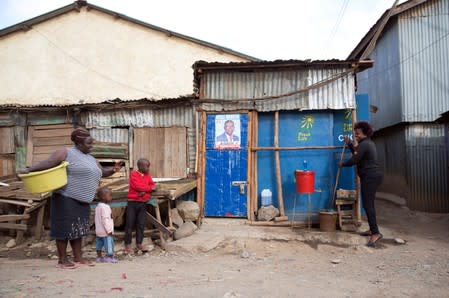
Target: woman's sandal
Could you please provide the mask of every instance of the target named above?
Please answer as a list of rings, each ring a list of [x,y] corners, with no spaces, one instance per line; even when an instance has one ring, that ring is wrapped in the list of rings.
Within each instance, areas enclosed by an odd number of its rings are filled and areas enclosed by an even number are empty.
[[[95,263],[91,261],[86,259],[82,259],[81,261],[76,262],[76,261],[74,262],[76,266],[82,267],[86,266],[91,267],[95,266]]]
[[[370,230],[368,230],[364,232],[360,232],[359,235],[362,236],[371,236],[372,234]]]
[[[73,263],[69,262],[67,263],[58,263],[56,266],[57,268],[62,269],[74,269],[78,267]]]
[[[379,235],[377,239],[373,241],[370,239],[367,244],[368,247],[375,247],[376,243],[383,238],[383,235],[379,233],[378,235]]]

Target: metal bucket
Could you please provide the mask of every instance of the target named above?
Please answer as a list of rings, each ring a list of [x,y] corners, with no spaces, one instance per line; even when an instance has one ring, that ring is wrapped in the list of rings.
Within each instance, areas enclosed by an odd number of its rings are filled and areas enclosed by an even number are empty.
[[[320,226],[320,230],[326,232],[332,232],[336,231],[336,226],[338,213],[335,211],[320,211],[319,214]]]

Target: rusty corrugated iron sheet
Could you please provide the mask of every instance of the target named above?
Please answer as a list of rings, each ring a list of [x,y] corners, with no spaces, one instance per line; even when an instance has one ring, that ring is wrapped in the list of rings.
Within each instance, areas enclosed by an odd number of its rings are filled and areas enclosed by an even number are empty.
[[[203,110],[215,111],[244,109],[254,109],[261,112],[280,110],[342,109],[355,108],[355,89],[353,72],[351,68],[333,67],[328,66],[323,68],[311,68],[264,70],[259,69],[252,72],[230,71],[208,71],[200,75],[204,85],[198,102]]]
[[[429,212],[449,212],[449,150],[445,139],[447,137],[445,124],[420,123],[415,124],[395,126],[387,130],[383,130],[376,134],[375,142],[380,160],[384,168],[384,181],[381,187],[381,191],[386,191],[406,198],[407,204],[411,209]]]
[[[449,111],[448,91],[449,87],[449,0],[432,0],[404,12],[398,16],[399,40],[399,50],[401,54],[400,72],[401,76],[401,88],[403,112],[403,122],[432,122],[439,118],[441,113]]]
[[[449,171],[448,148],[445,142],[445,126],[441,124],[414,124],[407,127],[405,131],[407,158],[406,164],[407,170],[407,178],[410,190],[410,196],[408,199],[408,204],[410,208],[428,212],[449,212]]]
[[[162,109],[141,108],[137,109],[107,110],[98,110],[86,111],[81,114],[81,120],[82,124],[89,128],[98,139],[104,142],[116,142],[128,140],[125,130],[116,129],[122,127],[172,127],[174,126],[187,127],[188,157],[188,164],[190,168],[194,168],[195,164],[196,144],[196,140],[194,116],[195,110],[190,106],[180,106]]]

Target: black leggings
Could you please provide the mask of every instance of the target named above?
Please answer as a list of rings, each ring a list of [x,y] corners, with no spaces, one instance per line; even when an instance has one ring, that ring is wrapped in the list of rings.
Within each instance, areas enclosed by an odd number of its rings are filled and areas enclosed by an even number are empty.
[[[375,199],[376,191],[382,182],[384,176],[367,176],[360,179],[361,183],[361,193],[362,197],[363,207],[366,213],[371,233],[374,234],[379,234],[379,230],[377,224],[376,218],[375,203],[374,205]]]
[[[126,212],[126,216],[125,235],[124,239],[125,245],[130,245],[132,241],[132,233],[134,229],[134,226],[136,226],[136,245],[142,244],[144,235],[144,231],[146,215],[146,202],[128,201]]]

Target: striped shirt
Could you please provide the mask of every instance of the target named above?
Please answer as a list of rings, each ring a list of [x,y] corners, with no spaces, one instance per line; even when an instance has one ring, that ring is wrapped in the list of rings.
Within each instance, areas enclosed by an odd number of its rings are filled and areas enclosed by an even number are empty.
[[[64,187],[57,191],[58,193],[82,202],[90,203],[94,198],[102,173],[101,169],[99,168],[95,159],[92,155],[83,153],[75,147],[67,148],[67,156],[66,161],[70,162],[67,168],[67,178],[68,182]]]

